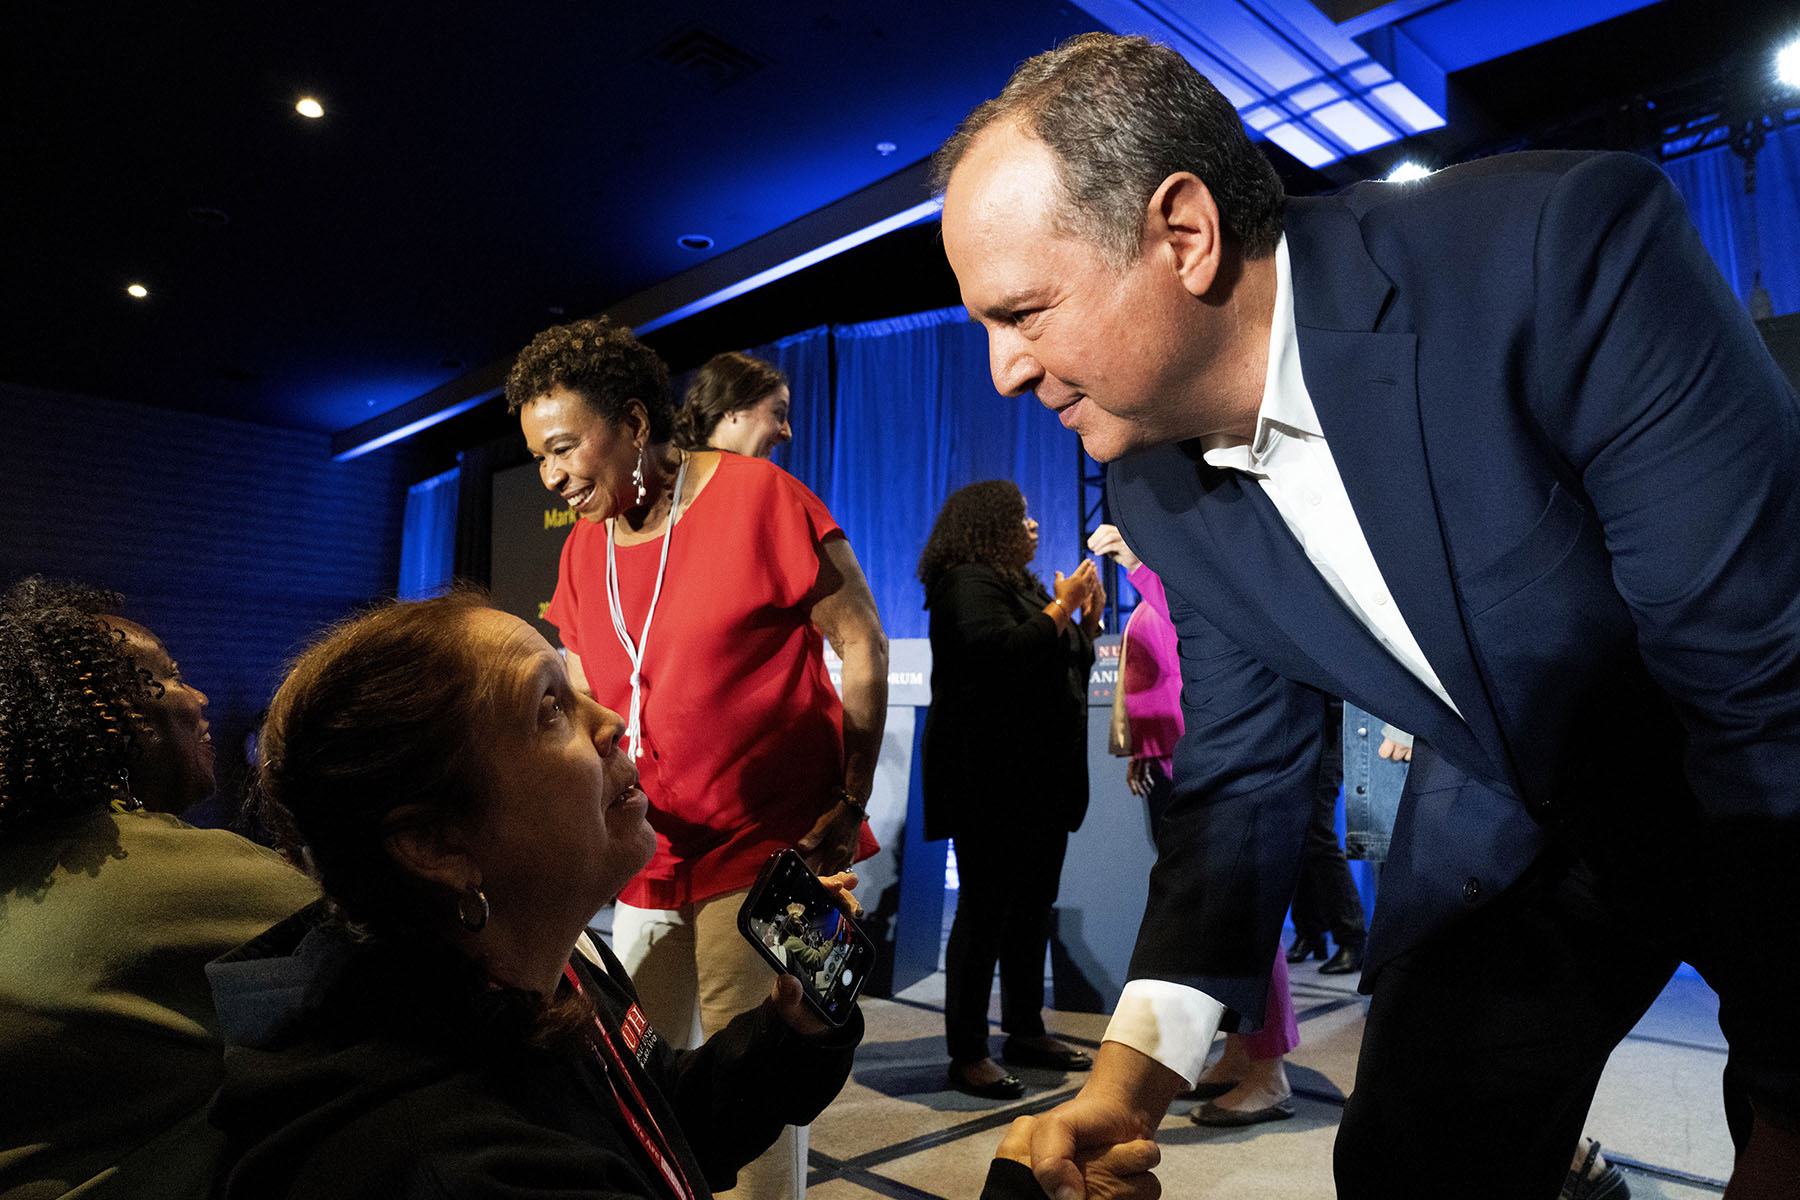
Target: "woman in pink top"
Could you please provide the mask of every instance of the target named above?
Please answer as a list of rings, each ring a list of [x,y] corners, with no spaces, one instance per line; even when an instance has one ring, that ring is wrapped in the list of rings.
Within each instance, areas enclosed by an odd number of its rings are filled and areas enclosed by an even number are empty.
[[[1142,598],[1126,626],[1120,689],[1128,722],[1131,755],[1127,782],[1132,792],[1146,800],[1154,834],[1172,790],[1171,759],[1183,728],[1178,640],[1160,578],[1131,551],[1114,525],[1102,525],[1089,537],[1089,549],[1115,559]],[[1190,1119],[1205,1126],[1242,1126],[1294,1116],[1283,1056],[1299,1044],[1284,955],[1277,944],[1262,1029],[1252,1035],[1227,1034],[1225,1052],[1202,1072],[1190,1096],[1205,1101],[1194,1109]]]

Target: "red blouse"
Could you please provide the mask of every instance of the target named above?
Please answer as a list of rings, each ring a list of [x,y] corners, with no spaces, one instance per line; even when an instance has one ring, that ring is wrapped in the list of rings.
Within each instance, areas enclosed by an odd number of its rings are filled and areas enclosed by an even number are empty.
[[[723,453],[716,471],[677,521],[642,665],[642,752],[636,760],[657,838],[656,854],[620,897],[642,909],[676,908],[750,886],[769,854],[798,842],[836,801],[843,778],[842,706],[825,667],[822,638],[801,603],[818,578],[820,542],[843,533],[821,501],[799,481],[765,460]],[[612,625],[606,580],[606,530],[603,523],[577,520],[564,544],[556,590],[545,615],[581,663],[597,700],[622,715],[630,711],[630,661]],[[663,542],[659,538],[615,549],[626,631],[641,644]],[[857,858],[865,858],[879,849],[865,823]]]

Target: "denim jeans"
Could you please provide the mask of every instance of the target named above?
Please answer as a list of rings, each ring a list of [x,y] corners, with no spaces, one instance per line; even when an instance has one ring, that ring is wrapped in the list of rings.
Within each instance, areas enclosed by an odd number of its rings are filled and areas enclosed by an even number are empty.
[[[1376,754],[1383,737],[1383,722],[1346,701],[1343,707],[1343,778],[1346,813],[1345,849],[1349,857],[1379,862],[1386,858],[1401,793],[1410,764],[1381,758]]]

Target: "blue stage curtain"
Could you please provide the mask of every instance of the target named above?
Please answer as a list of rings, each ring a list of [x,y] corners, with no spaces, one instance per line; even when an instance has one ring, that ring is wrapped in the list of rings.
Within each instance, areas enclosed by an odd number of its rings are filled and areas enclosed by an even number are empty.
[[[440,593],[451,584],[454,574],[459,468],[452,469],[411,486],[408,490],[404,512],[398,594],[401,600],[423,599]]]
[[[1800,311],[1800,129],[1800,125],[1772,133],[1758,155],[1755,197],[1745,196],[1743,161],[1724,146],[1666,162],[1663,167],[1682,194],[1703,241],[1737,295],[1748,305],[1754,279],[1756,257],[1760,258],[1762,280],[1777,315]],[[1760,255],[1755,255],[1755,244],[1760,242]]]
[[[922,591],[915,577],[917,559],[943,500],[957,487],[983,479],[1004,478],[1017,482],[1041,528],[1039,560],[1033,566],[1048,584],[1055,570],[1071,571],[1079,562],[1078,442],[1035,399],[999,397],[989,375],[987,337],[960,306],[881,321],[832,327],[836,408],[831,445],[837,448],[825,482],[810,480],[846,532],[873,589],[886,631],[892,637],[924,637],[928,631]]]
[[[774,342],[749,348],[746,353],[770,362],[784,372],[790,382],[792,441],[774,450],[773,461],[816,490],[828,476],[832,453],[832,424],[835,410],[831,363],[831,338],[828,326],[819,326],[783,338]]]

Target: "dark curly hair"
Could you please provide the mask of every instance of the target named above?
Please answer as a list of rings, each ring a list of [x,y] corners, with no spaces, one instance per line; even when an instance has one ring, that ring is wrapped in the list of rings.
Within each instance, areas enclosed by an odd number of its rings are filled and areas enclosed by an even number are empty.
[[[986,566],[1025,591],[1050,599],[1039,580],[1024,565],[1032,544],[1024,527],[1028,507],[1017,485],[1009,480],[989,480],[966,485],[950,495],[939,512],[918,563],[917,576],[925,588],[927,609],[936,585],[951,568],[970,564]]]
[[[1281,236],[1285,194],[1279,175],[1251,141],[1231,103],[1175,50],[1142,37],[1095,33],[1080,34],[1020,65],[999,96],[975,108],[932,158],[933,187],[940,193],[976,138],[991,125],[1012,122],[1054,152],[1063,193],[1059,225],[1103,249],[1116,264],[1130,263],[1138,253],[1148,201],[1162,181],[1175,172],[1191,172],[1205,183],[1217,202],[1222,229],[1249,260],[1272,255]]]
[[[629,399],[641,400],[649,417],[651,442],[664,442],[671,438],[673,419],[667,368],[655,352],[634,338],[630,331],[601,316],[549,328],[538,334],[519,355],[509,373],[505,389],[508,412],[516,415],[524,405],[560,385],[579,395],[595,414],[611,422],[623,420]]]
[[[739,352],[727,352],[714,356],[697,370],[688,388],[684,402],[675,417],[675,443],[685,449],[704,449],[720,421],[730,413],[749,408],[789,382],[784,373],[768,362]]]
[[[136,758],[137,745],[130,713],[149,690],[149,678],[124,651],[124,635],[97,618],[122,609],[121,596],[110,591],[33,576],[19,581],[0,597],[0,839],[9,840],[31,831],[86,816],[129,794],[126,774]]]

